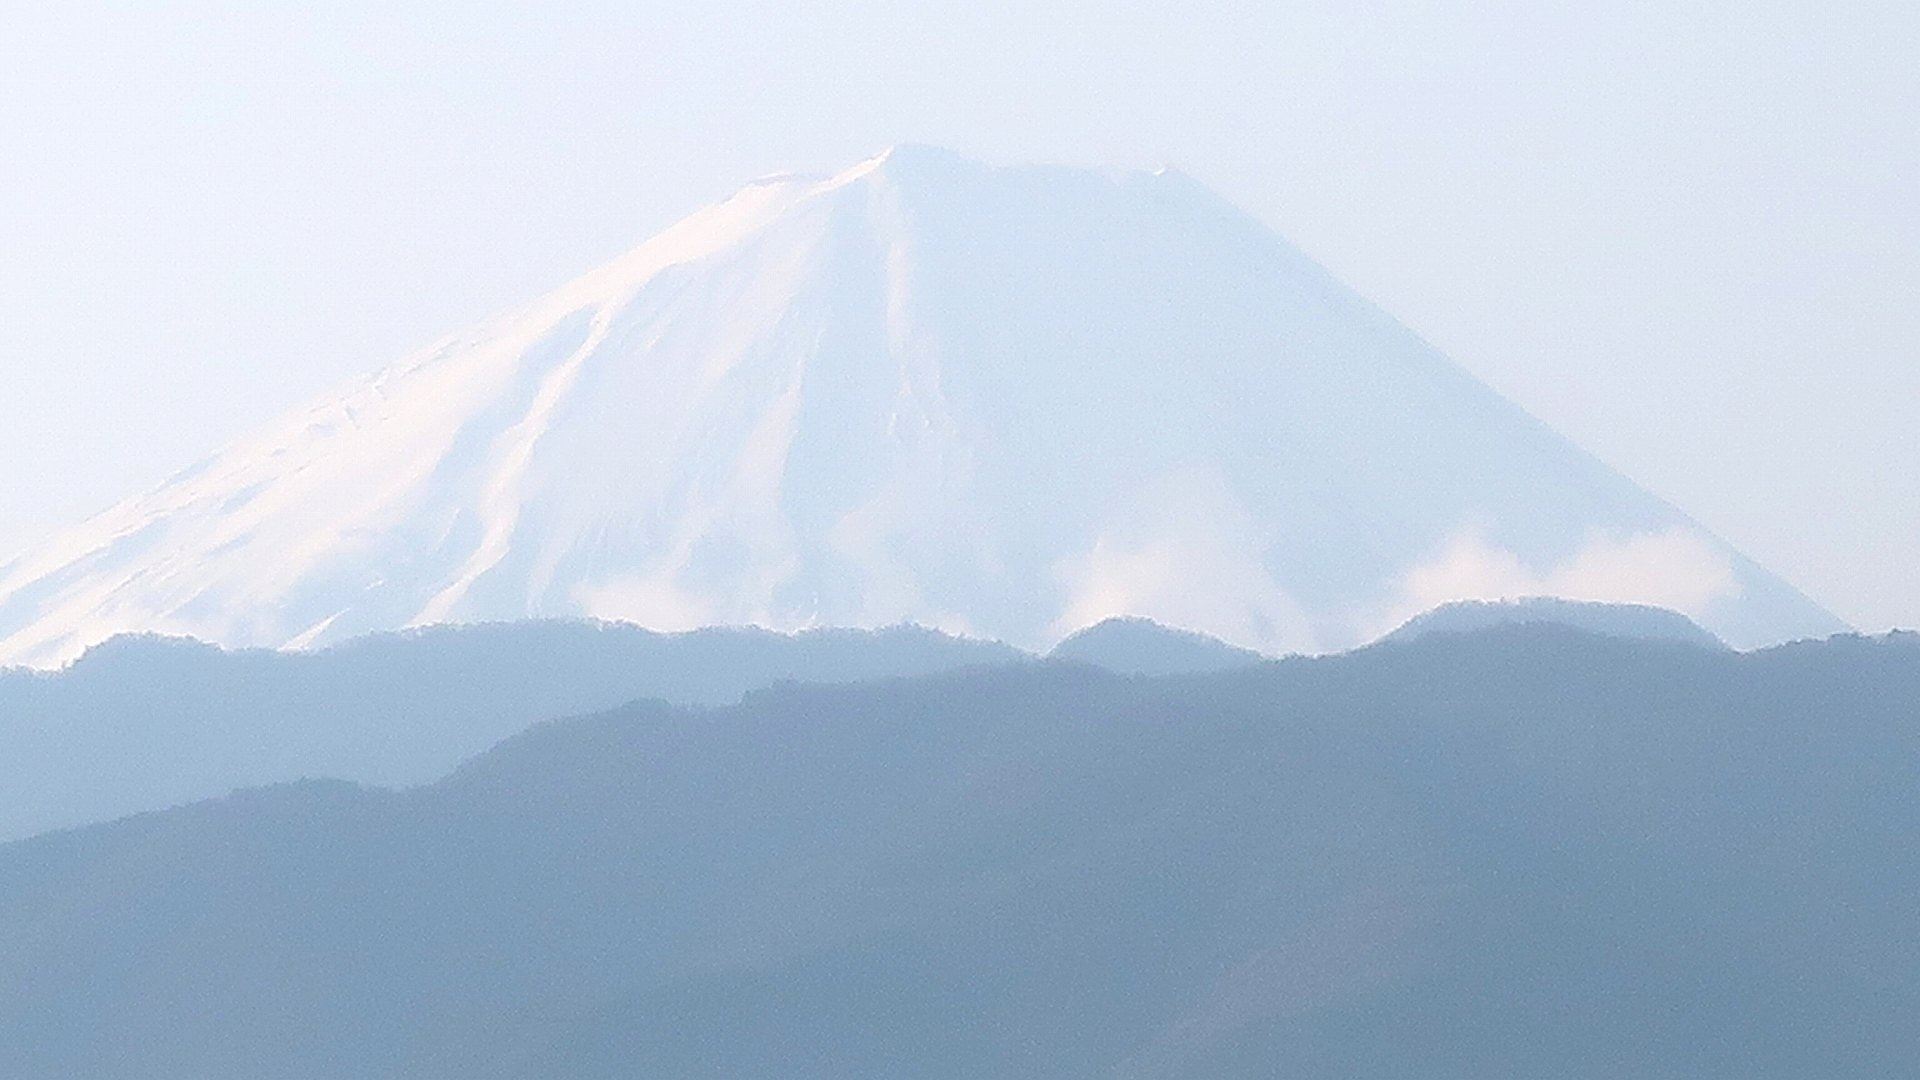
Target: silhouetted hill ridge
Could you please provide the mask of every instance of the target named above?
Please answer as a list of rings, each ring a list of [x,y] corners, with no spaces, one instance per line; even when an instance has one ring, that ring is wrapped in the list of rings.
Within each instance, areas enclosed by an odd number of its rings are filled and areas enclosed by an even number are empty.
[[[1464,600],[1447,603],[1415,617],[1385,636],[1382,641],[1409,640],[1436,633],[1470,633],[1510,624],[1540,624],[1561,625],[1605,635],[1652,640],[1674,641],[1711,649],[1727,649],[1725,643],[1680,612],[1649,605],[1576,601],[1552,597],[1538,597],[1507,601]]]
[[[0,847],[0,1071],[13,1075],[157,1076],[1046,1076],[1489,1075],[1888,1076],[1920,1070],[1913,896],[1919,895],[1920,651],[1904,638],[1843,638],[1740,655],[1536,626],[1511,626],[1206,674],[1134,679],[1075,664],[1016,665],[835,685],[776,685],[719,708],[646,703],[531,727],[429,786],[398,793],[311,781]]]
[[[1260,663],[1268,659],[1265,655],[1198,632],[1169,627],[1148,619],[1136,617],[1114,617],[1085,628],[1062,640],[1048,655],[1050,659],[1084,662],[1125,674],[1156,675],[1207,672]]]
[[[221,649],[184,638],[129,634],[104,642],[61,671],[0,670],[0,805],[0,840],[172,805],[252,785],[322,775],[394,787],[424,783],[531,723],[653,697],[687,703],[725,704],[750,689],[783,679],[855,680],[1030,659],[1008,646],[907,626],[876,631],[824,630],[789,635],[754,629],[714,629],[666,635],[623,624],[555,621],[434,628],[377,635],[311,653]]]

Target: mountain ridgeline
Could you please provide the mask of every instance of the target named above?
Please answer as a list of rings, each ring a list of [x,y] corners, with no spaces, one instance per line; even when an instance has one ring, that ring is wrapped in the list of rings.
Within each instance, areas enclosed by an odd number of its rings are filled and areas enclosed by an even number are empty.
[[[394,787],[425,783],[534,722],[655,698],[678,704],[721,704],[780,680],[854,681],[1029,660],[1016,649],[907,626],[876,631],[826,630],[789,635],[750,629],[717,629],[665,635],[626,625],[551,621],[439,628],[363,638],[318,652],[226,651],[188,640],[135,635],[113,639],[61,672],[0,670],[0,841],[224,794],[236,788],[319,776]]]
[[[425,783],[533,723],[648,699],[691,705],[731,704],[745,692],[785,680],[835,682],[917,675],[980,665],[1037,662],[1037,658],[1010,646],[905,625],[881,630],[818,630],[795,634],[720,628],[666,635],[624,624],[554,620],[437,628],[365,637],[315,652],[227,651],[192,640],[135,635],[112,639],[61,672],[0,671],[0,841],[226,794],[231,789],[318,776],[393,787]],[[1061,641],[1046,658],[1089,664],[1125,674],[1160,675],[1226,670],[1268,659],[1199,633],[1121,617],[1090,626]],[[1684,616],[1639,609],[1537,602],[1516,607],[1456,609],[1474,617],[1468,628],[1489,623],[1492,611],[1630,636],[1670,637]],[[1411,622],[1396,637],[1456,625],[1454,608]],[[1712,636],[1699,632],[1682,640],[1718,648]]]
[[[437,628],[362,638],[317,652],[229,651],[186,639],[131,635],[110,640],[60,672],[0,671],[0,841],[226,794],[232,789],[319,776],[390,787],[435,781],[460,762],[539,721],[602,710],[644,698],[689,705],[729,704],[748,691],[783,681],[846,682],[1038,660],[1010,646],[905,625],[874,631],[836,629],[787,634],[729,627],[665,635],[625,624],[556,620]],[[1124,672],[1175,673],[1257,663],[1265,658],[1201,635],[1137,620],[1117,620],[1091,627],[1062,643],[1053,656]]]
[[[1127,678],[1080,663],[983,665],[853,685],[776,684],[717,708],[648,703],[533,726],[427,786],[398,792],[333,781],[304,781],[0,846],[0,1075],[31,1077],[879,1077],[1506,1076],[1879,1077],[1920,1074],[1920,852],[1920,640],[1842,636],[1746,654],[1521,623],[1203,674]]]
[[[0,1077],[36,1080],[590,1080],[594,1078],[1777,1077],[1920,1077],[1920,638],[1850,636],[1806,596],[1496,394],[1256,220],[1179,173],[997,166],[904,146],[824,177],[774,176],[704,209],[596,271],[244,437],[148,491],[0,563],[0,665],[0,738]]]

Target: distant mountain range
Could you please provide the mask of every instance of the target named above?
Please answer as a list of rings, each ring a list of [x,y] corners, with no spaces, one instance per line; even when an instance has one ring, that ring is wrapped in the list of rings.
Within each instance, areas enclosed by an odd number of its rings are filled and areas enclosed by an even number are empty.
[[[0,841],[225,794],[232,789],[319,776],[383,786],[408,786],[436,780],[457,763],[542,720],[602,710],[645,698],[686,705],[730,704],[749,691],[785,681],[846,682],[1040,661],[1017,648],[908,626],[877,630],[822,630],[790,635],[755,629],[715,629],[664,635],[624,624],[555,620],[450,627],[369,636],[316,652],[228,651],[186,639],[126,635],[98,646],[64,671],[0,670]],[[1228,670],[1269,659],[1212,638],[1134,618],[1105,620],[1063,641],[1046,659],[1094,665],[1123,674],[1162,675]],[[1570,606],[1532,606],[1529,621],[1562,621],[1605,632],[1666,636],[1684,617],[1641,610]],[[1455,614],[1438,612],[1403,629],[1449,625]]]
[[[1109,615],[1145,616],[1274,655],[1353,648],[1444,600],[1545,595],[1674,607],[1741,649],[1840,631],[1844,624],[1695,524],[1505,401],[1274,233],[1183,175],[1049,167],[995,168],[935,148],[900,147],[827,177],[772,177],[688,218],[605,267],[246,436],[180,475],[0,565],[0,662],[54,667],[118,632],[165,632],[233,646],[304,647],[432,623],[589,616],[672,630],[711,625],[875,627],[909,621],[1040,650]]]
[[[777,685],[716,709],[645,703],[526,730],[428,786],[402,793],[316,779],[0,846],[0,1076],[117,1078],[508,1077],[1880,1077],[1920,1075],[1920,852],[1920,639],[1848,637],[1745,654],[1513,623],[1351,653],[1162,678],[1124,678],[1081,663],[962,666],[979,648],[921,635],[775,644],[839,657],[843,667],[957,669],[852,686]],[[402,655],[377,641],[358,657],[310,657],[312,665],[379,665]],[[645,657],[662,642],[616,637],[579,643]],[[707,657],[742,644],[725,638],[674,646]]]
[[[539,721],[609,708],[647,697],[685,705],[735,702],[747,691],[785,680],[845,681],[911,675],[1030,659],[1011,647],[906,626],[877,631],[837,630],[788,635],[740,628],[662,635],[626,625],[555,621],[445,628],[368,637],[313,653],[223,650],[183,639],[123,636],[97,648],[61,673],[0,670],[0,840],[224,794],[235,788],[318,776],[400,787],[436,780],[461,761]]]
[[[1875,1077],[1920,1076],[1920,637],[1836,634],[1844,625],[1779,579],[1495,394],[1266,228],[1177,173],[991,167],[936,149],[902,146],[829,176],[770,178],[692,216],[598,271],[242,439],[174,478],[0,565],[0,698],[0,1077],[43,1080],[328,1080],[646,1077]]]

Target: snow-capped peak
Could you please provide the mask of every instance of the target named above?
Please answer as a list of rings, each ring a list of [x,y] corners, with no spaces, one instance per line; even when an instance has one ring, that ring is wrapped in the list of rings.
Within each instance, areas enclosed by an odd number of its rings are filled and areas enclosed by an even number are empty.
[[[770,177],[698,212],[596,271],[243,439],[170,481],[0,567],[0,662],[53,663],[121,630],[183,633],[230,645],[308,646],[363,632],[433,622],[583,614],[670,629],[715,623],[879,625],[909,620],[1037,648],[1111,615],[1142,615],[1272,653],[1354,645],[1443,600],[1543,594],[1674,606],[1739,646],[1838,628],[1831,616],[1493,394],[1276,236],[1181,173],[988,167],[947,151],[903,145],[825,177]]]

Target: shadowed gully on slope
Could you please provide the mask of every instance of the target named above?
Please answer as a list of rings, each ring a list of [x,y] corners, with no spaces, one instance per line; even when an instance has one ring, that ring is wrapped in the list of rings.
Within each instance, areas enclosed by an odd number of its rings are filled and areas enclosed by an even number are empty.
[[[1919,969],[1920,649],[1911,638],[1831,640],[1746,655],[1595,636],[1553,627],[1508,627],[1203,676],[1129,679],[1074,665],[1023,665],[854,686],[779,686],[714,711],[650,705],[532,728],[429,787],[400,793],[308,782],[0,847],[0,1074],[113,1077],[504,1076],[1890,1076],[1920,1071]]]

